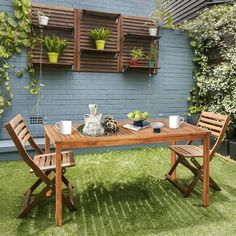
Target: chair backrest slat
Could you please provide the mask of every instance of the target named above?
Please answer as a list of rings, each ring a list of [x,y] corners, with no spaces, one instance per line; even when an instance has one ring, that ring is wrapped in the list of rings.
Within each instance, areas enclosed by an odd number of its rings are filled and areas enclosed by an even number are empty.
[[[198,127],[205,129],[211,132],[211,135],[215,137],[216,139],[215,143],[212,149],[211,150],[210,154],[211,160],[218,149],[223,138],[226,130],[228,126],[230,119],[230,117],[226,115],[216,114],[211,113],[207,112],[202,112],[198,121],[197,124]]]
[[[25,123],[22,116],[20,115],[18,115],[15,117],[5,125],[5,127],[14,143],[16,146],[24,161],[33,169],[37,168],[30,156],[25,148],[25,144],[28,142],[38,154],[43,154],[44,152],[40,149],[31,136],[26,124]]]

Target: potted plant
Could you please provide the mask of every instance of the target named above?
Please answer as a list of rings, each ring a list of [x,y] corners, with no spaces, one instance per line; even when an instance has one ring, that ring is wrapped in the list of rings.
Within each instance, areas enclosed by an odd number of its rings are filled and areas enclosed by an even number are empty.
[[[49,62],[52,63],[57,63],[59,54],[63,52],[65,48],[67,43],[66,40],[62,39],[61,38],[57,36],[53,36],[49,37],[50,36],[47,36],[43,38],[42,41],[44,48],[47,50],[48,54]]]
[[[49,24],[48,23],[49,17],[45,16],[43,12],[41,11],[37,11],[36,14],[38,17],[39,25],[45,26]]]
[[[148,60],[148,67],[150,68],[154,67],[156,60],[157,62],[158,52],[156,44],[152,43],[151,44],[150,49],[148,55],[146,57]]]
[[[149,35],[152,36],[156,36],[157,34],[158,27],[157,26],[157,18],[151,18],[153,19],[149,19],[151,20],[147,22],[144,24],[149,26],[149,30],[148,28],[149,32]]]
[[[89,32],[89,35],[90,39],[95,41],[97,51],[98,50],[104,50],[105,44],[111,32],[109,29],[101,28],[96,28],[98,29],[94,29]]]
[[[131,65],[138,65],[138,60],[142,58],[144,54],[143,53],[142,49],[140,48],[134,47],[131,51],[130,53],[131,57]]]

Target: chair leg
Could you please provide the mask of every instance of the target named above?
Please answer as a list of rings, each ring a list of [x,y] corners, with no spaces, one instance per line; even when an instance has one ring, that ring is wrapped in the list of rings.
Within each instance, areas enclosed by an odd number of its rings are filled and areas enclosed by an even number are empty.
[[[178,165],[180,162],[179,163],[179,158],[178,156],[176,161],[168,173],[168,175],[172,175],[172,174],[176,169]]]
[[[41,198],[45,196],[46,192],[50,189],[52,188],[50,186],[46,186],[38,195],[34,197],[32,201],[30,202],[31,195],[32,193],[30,189],[28,192],[27,194],[26,192],[25,198],[22,209],[19,215],[18,214],[18,218],[22,218],[27,215],[32,208],[39,202]]]
[[[171,176],[172,174],[175,170],[180,162],[179,159],[180,157],[178,156],[176,161],[168,173],[165,175],[166,179],[167,180],[173,184],[177,189],[183,193],[185,193],[187,190],[187,188],[181,184],[175,179],[174,180]]]
[[[69,210],[74,211],[78,209],[75,206],[73,198],[73,191],[72,186],[68,180],[68,182],[67,186],[66,184],[68,191],[69,197],[67,198],[63,193],[62,195],[62,199],[65,204],[66,204],[69,209]],[[55,185],[55,179],[54,177],[53,182]],[[66,180],[67,180],[64,176],[63,175],[62,178],[63,181],[63,176],[64,178]]]
[[[221,191],[221,189],[217,183],[210,177],[209,178],[209,186],[215,190],[216,191]],[[201,165],[193,158],[191,158],[192,163],[199,169],[201,168]],[[203,180],[202,175],[200,178],[202,182]]]
[[[193,189],[202,175],[202,168],[201,168],[198,173],[199,174],[195,175],[191,183],[188,185],[186,193],[184,193],[184,197],[189,197],[190,193],[194,190]]]

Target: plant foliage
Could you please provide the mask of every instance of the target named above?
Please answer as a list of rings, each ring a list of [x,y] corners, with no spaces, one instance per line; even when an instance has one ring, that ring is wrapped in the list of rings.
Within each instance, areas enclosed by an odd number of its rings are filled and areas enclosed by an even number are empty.
[[[144,56],[143,52],[141,48],[134,47],[131,51],[130,54],[132,58],[132,59],[136,59],[136,60],[140,59]]]
[[[52,37],[47,36],[42,39],[42,40],[44,48],[49,52],[62,53],[64,50],[66,46],[67,42],[66,40],[59,38],[61,37],[55,36],[50,36]]]
[[[203,13],[193,20],[180,25],[182,29],[188,30],[194,54],[193,61],[196,65],[196,69],[193,74],[194,76],[195,86],[191,89],[189,98],[188,99],[190,105],[189,108],[189,113],[194,114],[203,110],[225,114],[229,114],[231,117],[231,122],[228,137],[235,136],[236,118],[236,39],[236,4],[222,4],[206,10]]]
[[[97,28],[99,29],[94,29],[89,32],[89,35],[90,39],[95,41],[98,40],[102,40],[106,41],[108,38],[111,32],[111,30],[104,28]]]
[[[173,17],[172,19],[171,13],[169,9],[170,9],[171,0],[165,0],[167,1],[159,0],[154,0],[154,9],[150,17],[150,22],[152,22],[152,25],[157,25],[157,22],[165,22],[164,27],[167,28],[174,28],[173,21]]]
[[[31,4],[31,0],[12,0],[14,11],[14,16],[10,17],[6,12],[0,12],[0,118],[5,109],[11,106],[11,101],[13,97],[12,91],[9,80],[9,70],[15,70],[15,65],[9,65],[9,60],[16,54],[20,54],[24,48],[28,48],[32,46],[32,41],[29,37],[29,33],[31,32],[30,23]],[[33,68],[29,65],[27,65],[27,71],[29,72],[30,76],[34,74]],[[19,78],[22,77],[23,73],[21,70],[17,74]]]

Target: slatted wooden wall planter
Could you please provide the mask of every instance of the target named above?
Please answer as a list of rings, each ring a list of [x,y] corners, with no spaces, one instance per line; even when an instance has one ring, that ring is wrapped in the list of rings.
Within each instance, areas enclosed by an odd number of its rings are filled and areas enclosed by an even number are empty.
[[[43,5],[33,4],[32,7],[32,22],[33,32],[35,33],[36,37],[40,37],[40,29],[38,21],[38,18],[36,14],[37,11],[42,11],[47,16],[49,16],[49,20],[48,25],[43,27],[43,36],[49,36],[56,35],[62,38],[67,40],[67,46],[64,51],[59,57],[57,66],[70,69],[74,69],[75,57],[75,36],[74,31],[75,23],[75,14],[73,8],[57,7],[51,7]],[[41,46],[39,42],[35,47],[32,52],[32,64],[39,64],[41,59]],[[47,51],[44,48],[42,51],[42,63],[46,65],[51,65],[48,61]]]
[[[105,72],[119,72],[119,64],[120,42],[120,14],[103,13],[94,11],[82,10],[80,14],[80,34],[79,57],[79,67],[76,69],[80,71]],[[111,30],[111,34],[106,42],[104,51],[96,50],[95,42],[91,41],[88,35],[90,31],[99,28],[106,28]]]
[[[119,14],[92,11],[60,7],[51,7],[43,5],[33,4],[32,7],[32,20],[34,32],[35,32],[37,37],[40,35],[40,29],[38,25],[38,18],[35,13],[40,10],[50,17],[48,26],[43,27],[44,35],[57,35],[67,40],[69,44],[62,55],[60,55],[57,66],[64,66],[74,71],[93,72],[124,72],[128,69],[140,71],[148,71],[152,73],[157,73],[158,65],[157,59],[152,69],[148,67],[148,60],[144,57],[139,62],[139,66],[129,66],[131,58],[130,55],[130,51],[135,47],[141,47],[146,56],[149,52],[151,43],[154,43],[158,50],[158,36],[154,37],[149,36],[148,28],[145,24],[148,20],[148,18],[128,16],[124,16]],[[89,31],[97,28],[106,28],[111,30],[110,36],[106,43],[104,52],[96,50],[95,43],[91,41],[88,35]],[[40,63],[40,45],[38,44],[32,52],[32,61],[35,65]],[[42,60],[43,64],[48,65],[47,52],[43,49]]]
[[[131,66],[130,63],[131,59],[130,52],[134,47],[141,48],[145,56],[150,52],[150,47],[152,42],[158,50],[158,42],[159,36],[149,36],[148,27],[145,23],[149,20],[146,18],[140,17],[126,16],[122,16],[121,23],[123,25],[122,30],[122,39],[123,39],[121,44],[122,56],[122,70],[123,72],[127,70],[127,69],[131,70],[130,69],[138,71],[143,70],[148,70],[152,73],[156,73],[158,68],[158,64],[157,60],[155,61],[154,66],[153,66],[149,68],[149,60],[144,56],[143,58],[139,60],[139,65],[137,66]]]

